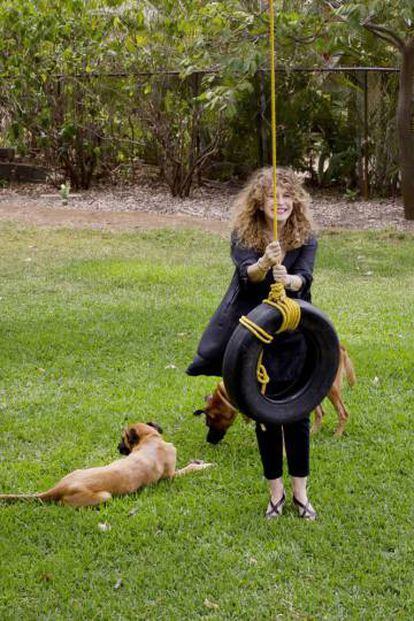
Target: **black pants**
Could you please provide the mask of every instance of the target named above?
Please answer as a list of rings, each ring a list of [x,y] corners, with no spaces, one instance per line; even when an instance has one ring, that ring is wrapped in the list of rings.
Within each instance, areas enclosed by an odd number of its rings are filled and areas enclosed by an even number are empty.
[[[284,435],[285,446],[288,465],[288,471],[291,476],[300,477],[305,477],[309,475],[309,448],[310,426],[310,417],[293,423],[283,425],[266,425],[263,429],[260,423],[256,423],[256,432],[258,444],[263,466],[265,478],[269,480],[280,478],[283,473],[283,437]]]

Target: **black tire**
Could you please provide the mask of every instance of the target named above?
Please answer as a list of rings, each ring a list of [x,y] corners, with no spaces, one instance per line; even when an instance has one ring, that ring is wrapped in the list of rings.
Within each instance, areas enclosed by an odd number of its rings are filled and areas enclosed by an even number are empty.
[[[306,340],[306,359],[299,375],[283,392],[270,397],[261,394],[261,387],[257,380],[256,373],[259,357],[264,347],[263,343],[241,324],[235,329],[225,351],[223,366],[223,379],[230,398],[241,412],[251,418],[263,423],[283,424],[297,421],[307,416],[324,398],[331,387],[337,372],[339,361],[339,341],[332,323],[319,309],[304,301],[298,301],[301,308],[301,320],[297,329]],[[274,336],[282,323],[281,313],[273,307],[263,303],[251,311],[248,316],[255,323]]]

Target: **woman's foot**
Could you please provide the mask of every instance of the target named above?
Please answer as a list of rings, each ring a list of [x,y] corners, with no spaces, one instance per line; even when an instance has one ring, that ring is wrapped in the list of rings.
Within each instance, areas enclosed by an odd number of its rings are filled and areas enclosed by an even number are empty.
[[[293,497],[293,502],[298,508],[299,516],[300,518],[312,521],[316,519],[317,515],[315,511],[309,501],[307,495],[307,477],[303,477],[291,476],[292,487]]]
[[[277,518],[281,516],[283,511],[283,507],[286,501],[285,491],[284,490],[282,496],[277,499],[271,498],[268,505],[267,510],[265,515],[266,519],[270,519]]]
[[[317,519],[317,514],[310,503],[307,499],[303,502],[299,501],[294,495],[293,498],[293,503],[298,507],[299,517],[306,520],[313,521]]]

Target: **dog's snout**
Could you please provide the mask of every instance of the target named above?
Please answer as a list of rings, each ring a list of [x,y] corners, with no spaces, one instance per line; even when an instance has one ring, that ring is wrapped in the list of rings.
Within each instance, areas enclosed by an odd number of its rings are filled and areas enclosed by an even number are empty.
[[[198,416],[205,414],[205,410],[199,409],[198,409],[193,412],[193,415]]]
[[[123,440],[119,443],[118,448],[119,453],[124,455],[128,455],[130,454],[130,450],[125,444]]]
[[[206,441],[214,445],[219,443],[224,437],[226,433],[225,431],[217,430],[214,429],[210,427],[207,436]]]

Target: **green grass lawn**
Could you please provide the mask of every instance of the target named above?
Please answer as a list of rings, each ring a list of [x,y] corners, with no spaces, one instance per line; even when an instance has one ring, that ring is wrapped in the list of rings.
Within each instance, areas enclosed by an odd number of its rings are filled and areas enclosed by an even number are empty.
[[[193,356],[201,331],[222,296],[232,272],[226,241],[196,231],[117,234],[88,231],[54,231],[23,229],[3,224],[0,228],[0,492],[44,490],[72,469],[107,463],[118,457],[116,447],[125,421],[154,420],[164,427],[165,437],[177,446],[179,467],[194,457],[214,461],[218,467],[117,499],[102,508],[75,510],[52,505],[18,504],[0,506],[0,619],[148,619],[161,620],[228,619],[265,620],[288,619],[412,619],[414,615],[413,527],[414,295],[414,237],[387,232],[322,235],[314,287],[314,302],[331,316],[356,365],[358,383],[354,390],[345,390],[345,400],[352,414],[343,439],[332,437],[337,420],[330,406],[323,430],[312,441],[310,496],[321,518],[314,524],[300,521],[289,503],[282,519],[268,523],[262,518],[268,498],[252,427],[238,420],[219,447],[207,446],[203,422],[191,415],[215,381],[185,376],[184,370]],[[107,523],[111,528],[102,532],[98,524]]]

